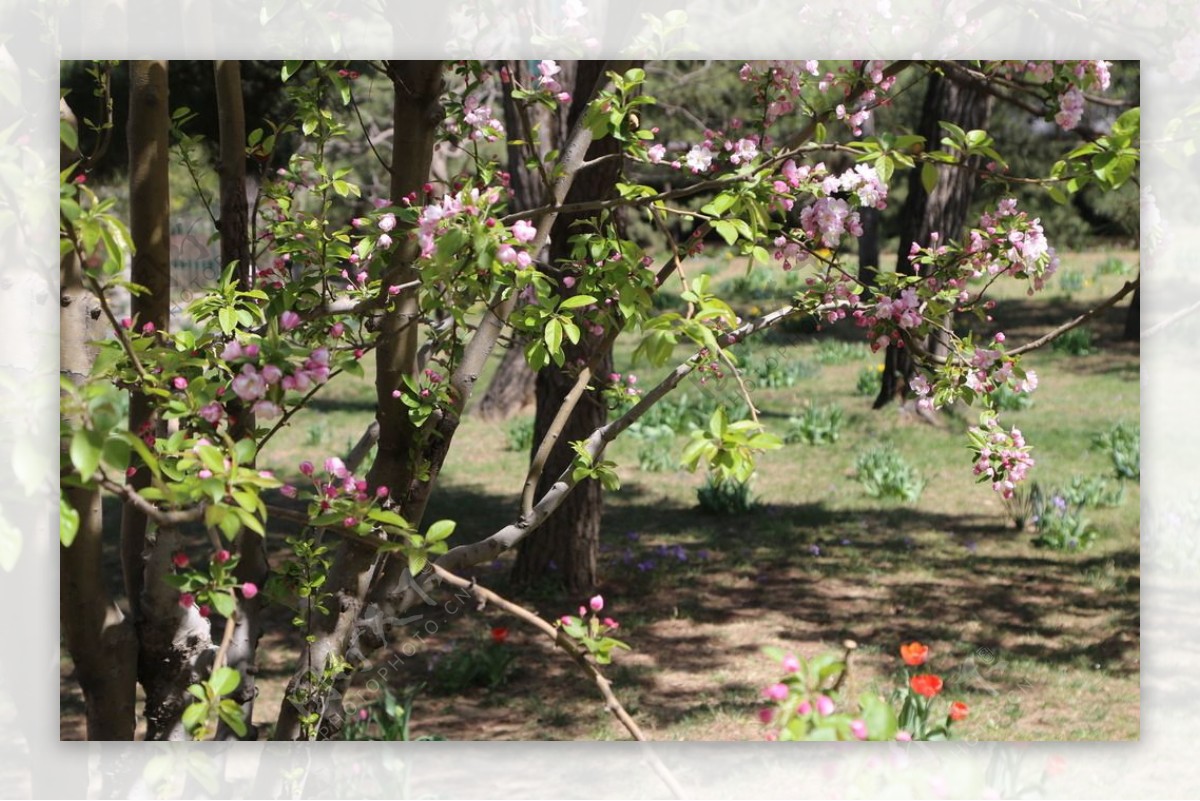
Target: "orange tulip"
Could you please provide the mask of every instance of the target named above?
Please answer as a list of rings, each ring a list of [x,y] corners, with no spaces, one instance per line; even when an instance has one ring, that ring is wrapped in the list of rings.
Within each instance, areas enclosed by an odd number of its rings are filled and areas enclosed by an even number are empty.
[[[949,714],[950,719],[956,722],[961,721],[967,718],[969,713],[969,709],[967,705],[960,701],[955,701],[950,705]]]
[[[915,692],[927,698],[932,698],[940,692],[943,686],[943,682],[941,678],[935,675],[929,674],[919,674],[911,678],[910,685]]]
[[[919,666],[925,663],[927,659],[929,651],[929,647],[915,641],[906,645],[902,644],[900,648],[900,653],[906,665],[913,666]]]

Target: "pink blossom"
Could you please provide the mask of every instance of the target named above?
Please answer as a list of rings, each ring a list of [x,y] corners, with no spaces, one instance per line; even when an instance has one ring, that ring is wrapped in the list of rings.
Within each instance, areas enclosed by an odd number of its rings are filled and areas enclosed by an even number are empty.
[[[1078,126],[1084,112],[1084,98],[1082,92],[1076,87],[1072,86],[1057,98],[1061,109],[1055,116],[1056,123],[1064,130],[1071,130]]]
[[[263,397],[267,388],[266,382],[253,365],[247,363],[243,367],[241,373],[232,380],[232,388],[236,395],[245,402],[253,401]]]
[[[604,601],[601,595],[594,595],[589,601],[589,607],[595,612],[601,611],[604,607]]]
[[[188,384],[187,379],[181,376],[177,376],[172,379],[172,386],[177,390],[181,391],[187,388]]]
[[[389,234],[383,233],[377,238],[377,244],[379,248],[384,249],[391,247],[393,240]]]
[[[206,468],[202,468],[204,469],[199,470],[197,474],[199,478],[203,479],[207,479],[212,477],[213,475],[212,471]]]
[[[261,374],[266,382],[271,385],[279,383],[283,375],[282,370],[277,366],[272,364],[268,364],[263,367]]]
[[[511,232],[518,242],[527,243],[533,240],[536,236],[537,232],[536,227],[526,220],[518,220],[512,227]]]
[[[347,477],[348,471],[343,461],[339,458],[335,456],[326,459],[324,466],[326,472],[338,478],[343,479]]]
[[[764,697],[776,701],[781,701],[788,697],[789,690],[786,684],[780,683],[776,683],[764,688],[763,693]]]
[[[505,244],[500,247],[497,252],[497,260],[502,264],[509,264],[514,263],[517,259],[517,252],[515,248],[510,245]]]
[[[783,659],[783,669],[785,672],[792,673],[799,671],[801,666],[799,660],[794,655],[790,654]]]
[[[867,726],[863,720],[859,719],[855,719],[851,721],[850,726],[851,733],[859,740],[866,740],[868,736]]]
[[[895,741],[908,742],[912,740],[912,734],[905,730],[899,730],[895,736]]]
[[[343,336],[345,329],[345,324],[339,321],[334,323],[329,330],[329,335],[334,338],[339,338]]]
[[[209,423],[214,425],[218,423],[221,418],[223,411],[222,405],[214,401],[202,407],[199,411],[200,417]]]
[[[831,715],[835,709],[835,704],[828,696],[820,695],[816,700],[816,707],[818,712],[823,716]]]
[[[619,623],[610,617],[605,617],[602,621],[603,625],[610,629],[614,630],[619,628]]]
[[[662,144],[656,144],[647,149],[647,158],[650,163],[657,164],[662,162],[666,153],[666,147]]]
[[[701,145],[695,145],[689,151],[685,158],[686,165],[690,168],[693,173],[698,173],[706,171],[710,168],[713,160],[713,153],[707,146]]]
[[[231,362],[244,357],[244,351],[240,343],[236,340],[232,340],[226,344],[219,357],[222,361]]]
[[[281,329],[286,332],[295,329],[302,321],[301,316],[296,311],[287,310],[281,314],[279,320]]]
[[[381,232],[387,233],[392,231],[396,225],[396,218],[394,214],[389,212],[381,217],[378,223],[378,226]]]

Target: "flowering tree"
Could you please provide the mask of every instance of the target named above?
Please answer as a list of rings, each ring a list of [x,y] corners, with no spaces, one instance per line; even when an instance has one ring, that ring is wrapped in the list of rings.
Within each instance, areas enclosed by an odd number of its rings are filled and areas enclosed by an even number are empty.
[[[1058,265],[1041,223],[1006,197],[956,239],[932,231],[908,251],[913,272],[882,273],[868,289],[846,265],[846,246],[862,233],[862,209],[884,208],[897,169],[917,170],[930,191],[946,170],[971,171],[980,182],[1039,183],[1058,200],[1090,183],[1113,190],[1131,178],[1137,163],[1138,111],[1126,111],[1040,176],[1007,174],[1002,148],[985,130],[943,123],[940,139],[894,130],[848,142],[878,108],[924,73],[964,71],[987,90],[1015,97],[1064,129],[1078,124],[1088,96],[1109,86],[1108,63],[765,62],[742,65],[738,77],[756,116],[706,131],[687,144],[658,141],[646,72],[627,63],[604,63],[586,97],[572,99],[557,79],[559,65],[546,60],[528,82],[508,89],[519,109],[578,104],[560,148],[543,153],[532,129],[517,135],[494,113],[496,84],[513,76],[477,63],[391,62],[375,66],[394,88],[390,198],[364,198],[337,143],[351,136],[357,73],[336,62],[285,62],[282,73],[294,114],[245,136],[245,152],[265,163],[290,140],[299,142],[260,187],[245,257],[233,257],[220,283],[189,305],[190,326],[177,331],[137,305],[126,319],[113,310],[118,292],[146,295],[135,266],[132,284],[121,277],[126,254],[145,259],[155,232],[127,227],[89,186],[75,127],[63,125],[62,222],[64,321],[94,314],[111,330],[100,341],[81,324],[64,330],[62,539],[64,551],[99,548],[98,492],[111,492],[148,527],[127,526],[124,567],[137,649],[117,653],[124,670],[96,666],[105,631],[131,632],[130,622],[91,614],[68,641],[85,689],[91,737],[131,737],[132,716],[99,723],[118,699],[132,709],[134,667],[146,691],[150,737],[252,737],[253,670],[262,587],[292,608],[305,640],[274,728],[276,739],[326,738],[342,726],[344,689],[393,628],[413,621],[445,583],[507,607],[550,635],[590,674],[633,736],[640,736],[598,669],[622,643],[600,600],[552,625],[461,576],[524,541],[575,493],[618,487],[606,447],[692,372],[737,377],[737,344],[791,316],[853,321],[874,348],[904,348],[916,364],[910,387],[927,409],[966,401],[984,406],[968,441],[978,478],[1007,498],[1034,462],[1022,434],[1000,424],[990,396],[1003,387],[1026,393],[1038,384],[1020,357],[1094,314],[1071,320],[1033,342],[1014,345],[999,330],[981,341],[946,326],[949,313],[988,315],[987,291],[998,281],[1018,280],[1036,293]],[[552,470],[537,444],[519,517],[480,539],[449,546],[454,520],[426,521],[425,510],[485,362],[503,338],[517,335],[531,369],[557,368],[569,387],[540,441],[567,440],[569,460]],[[377,454],[364,476],[360,455],[314,454],[299,465],[299,487],[254,466],[280,429],[340,374],[360,375],[367,352],[375,354]],[[709,237],[718,238],[758,269],[811,269],[804,288],[784,307],[744,321],[687,264]],[[709,470],[717,482],[748,479],[758,452],[779,446],[747,396],[745,420],[720,407],[682,455],[685,465]],[[617,336],[637,337],[637,356],[670,372],[629,405],[629,385],[611,383],[602,361]],[[103,600],[99,559],[63,559],[64,616]],[[505,143],[526,149],[540,202],[513,212],[501,159]],[[567,427],[573,409],[587,393],[614,400],[617,417],[578,433]],[[620,215],[637,213],[664,231],[665,252],[651,253],[621,232]],[[249,570],[281,522],[304,525],[279,563]],[[590,172],[616,167],[614,197],[571,194]],[[667,282],[679,282],[687,311],[656,311],[651,299]],[[656,171],[677,176],[670,190],[638,178]],[[833,153],[853,155],[853,167],[831,170],[824,161]],[[119,412],[126,394],[142,400],[126,425]],[[436,149],[453,175],[429,178]],[[674,217],[694,225],[689,237],[675,236]],[[149,113],[163,126],[168,112],[162,99]],[[936,331],[945,347],[934,353],[926,344]],[[1135,290],[1135,280],[1103,306]],[[280,497],[304,501],[303,514]],[[203,542],[209,558],[191,561]],[[238,102],[227,93],[221,113]]]

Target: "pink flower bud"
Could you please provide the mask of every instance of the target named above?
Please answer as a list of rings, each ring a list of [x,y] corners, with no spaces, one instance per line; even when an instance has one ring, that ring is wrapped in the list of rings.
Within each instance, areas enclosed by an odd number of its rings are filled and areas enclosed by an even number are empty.
[[[598,612],[602,610],[604,606],[604,601],[601,595],[596,595],[589,600],[589,606],[594,612]]]
[[[142,329],[143,333],[148,334],[153,334],[156,330],[156,325],[152,322],[148,322],[143,325]]]
[[[211,613],[211,609],[209,605],[205,604],[206,605],[202,605],[197,609],[201,617],[208,618]]]
[[[780,683],[775,683],[763,689],[763,696],[771,700],[778,701],[784,700],[788,696],[789,692],[787,685]]]
[[[172,379],[172,386],[177,390],[181,391],[187,388],[188,384],[187,379],[181,376],[177,376]]]
[[[257,585],[251,582],[245,582],[242,586],[242,594],[244,598],[251,599],[257,595],[259,591]]]
[[[194,595],[190,593],[181,593],[179,597],[179,605],[184,608],[189,608],[194,605],[195,601]]]
[[[213,561],[219,564],[225,564],[230,560],[231,556],[230,552],[225,549],[220,549],[215,553]]]
[[[283,331],[289,331],[295,329],[302,322],[300,315],[293,311],[289,310],[282,313],[280,317],[280,326]]]
[[[332,325],[329,330],[329,335],[334,338],[340,338],[344,333],[345,327],[343,323],[339,321]]]
[[[173,554],[172,561],[175,566],[179,568],[186,568],[190,562],[189,558],[186,553],[181,551]]]
[[[823,716],[827,716],[833,713],[835,709],[834,702],[828,696],[822,695],[816,699],[816,706],[819,713]]]
[[[128,317],[123,317],[120,322],[121,327],[127,329],[131,329],[133,324],[132,318]]]
[[[312,462],[308,461],[304,461],[299,464],[299,469],[302,474],[306,476],[311,476],[314,472],[314,466]]]

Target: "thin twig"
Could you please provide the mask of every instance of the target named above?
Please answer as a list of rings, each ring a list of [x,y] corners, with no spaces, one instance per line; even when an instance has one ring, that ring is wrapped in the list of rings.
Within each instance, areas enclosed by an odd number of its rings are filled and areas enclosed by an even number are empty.
[[[1007,355],[1014,356],[1042,347],[1095,316],[1099,313],[1113,306],[1126,296],[1138,288],[1140,281],[1140,275],[1132,281],[1127,281],[1118,292],[1103,302],[1084,313],[1033,341],[1008,352]]]
[[[521,505],[522,515],[529,514],[532,510],[536,488],[542,474],[551,450],[561,434],[578,402],[586,390],[592,375],[590,367],[585,366],[580,372],[574,385],[564,399],[532,459],[524,482]]]
[[[464,579],[433,563],[432,569],[439,579],[458,588],[468,590],[480,603],[488,603],[533,625],[548,636],[585,672],[591,676],[605,699],[606,706],[636,741],[647,741],[646,736],[613,693],[611,683],[564,632],[518,604],[511,602],[476,582]]]

